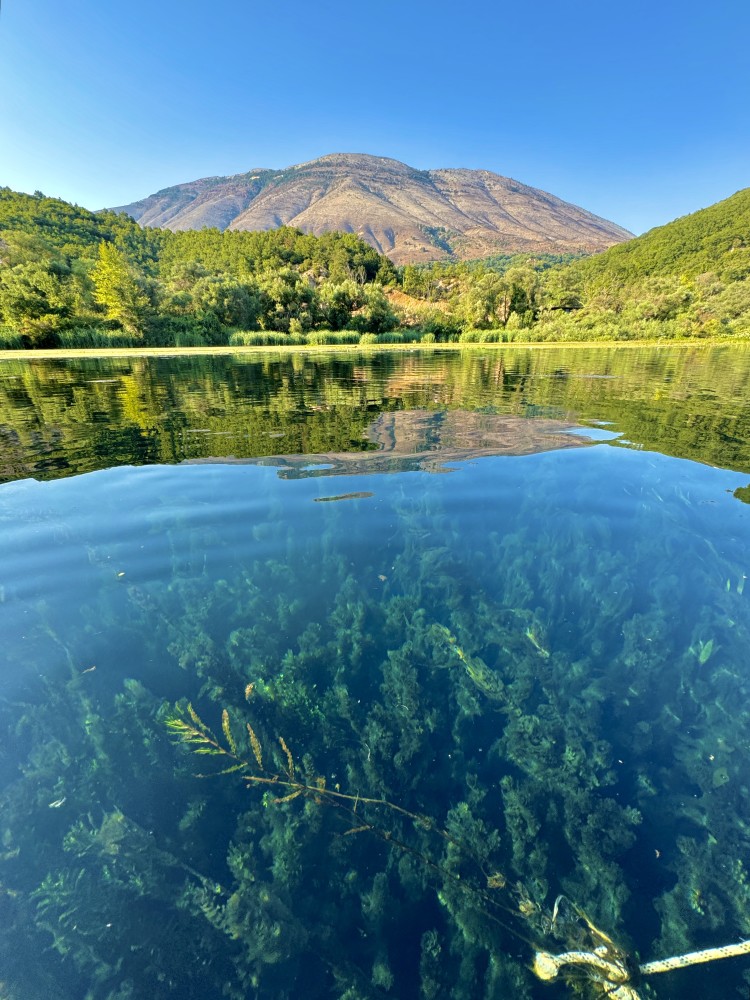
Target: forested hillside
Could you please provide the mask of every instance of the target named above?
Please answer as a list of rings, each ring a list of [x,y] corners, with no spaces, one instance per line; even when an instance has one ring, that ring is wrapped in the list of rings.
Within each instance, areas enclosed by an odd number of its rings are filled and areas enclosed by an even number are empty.
[[[434,265],[429,268],[403,268],[402,289],[423,302],[442,307],[444,324],[450,319],[461,328],[461,340],[499,340],[564,341],[661,339],[750,336],[750,188],[711,207],[675,221],[597,255],[555,261],[549,257],[497,259],[494,269],[481,262],[468,272],[466,266]]]
[[[636,281],[648,275],[678,275],[693,276],[711,271],[721,278],[744,279],[750,272],[750,187],[707,208],[683,217],[580,263],[577,270],[585,279]]]
[[[40,195],[28,196],[0,188],[0,341],[5,346],[100,346],[126,344],[212,345],[228,343],[232,330],[258,332],[260,342],[350,328],[351,338],[392,329],[396,322],[382,286],[397,279],[392,263],[353,234],[329,233],[317,238],[286,227],[266,232],[224,232],[209,230],[176,233],[142,228],[126,216],[108,212],[98,214]]]
[[[353,233],[330,232],[315,236],[289,227],[260,231],[199,230],[176,232],[142,228],[130,218],[110,212],[94,213],[39,194],[31,196],[0,188],[0,347],[194,346],[400,342],[586,341],[750,336],[750,190],[593,257],[569,255],[505,255],[481,261],[398,267]]]
[[[708,208],[678,219],[594,257],[574,262],[569,268],[559,270],[548,284],[547,304],[557,311],[545,324],[550,337],[583,331],[587,329],[610,330],[615,337],[697,337],[750,336],[750,187]],[[561,322],[559,312],[568,313]]]

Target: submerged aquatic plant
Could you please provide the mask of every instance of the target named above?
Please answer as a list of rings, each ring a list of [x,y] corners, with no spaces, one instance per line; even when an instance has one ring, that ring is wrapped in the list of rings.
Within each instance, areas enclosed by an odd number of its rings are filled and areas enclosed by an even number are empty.
[[[697,645],[690,647],[690,651],[697,657],[698,661],[701,666],[705,665],[714,653],[717,651],[718,647],[715,648],[713,637],[707,641],[698,640]]]
[[[0,703],[6,730],[0,849],[0,959],[15,983],[24,981],[12,954],[38,953],[39,995],[114,1000],[200,995],[293,1000],[303,986],[309,999],[398,997],[542,1000],[549,990],[529,970],[533,954],[590,954],[664,956],[750,933],[750,881],[745,870],[749,804],[743,768],[750,690],[743,664],[750,637],[746,599],[736,584],[742,567],[694,538],[703,509],[682,498],[648,502],[654,482],[623,482],[640,498],[617,529],[603,516],[564,507],[571,492],[602,487],[600,464],[557,483],[548,465],[527,461],[516,485],[512,464],[501,466],[512,488],[486,480],[498,497],[497,510],[460,511],[443,475],[426,478],[412,491],[407,477],[382,477],[367,521],[353,504],[315,504],[299,480],[291,517],[280,481],[266,469],[256,508],[226,527],[181,512],[146,535],[169,567],[163,581],[116,577],[128,547],[102,546],[89,560],[97,584],[69,621],[52,606],[2,604],[24,627],[6,653],[24,682],[15,703]],[[594,996],[615,985],[582,962],[564,964],[559,974],[577,995]],[[671,984],[662,981],[652,992],[669,997]]]
[[[345,836],[365,832],[374,832],[390,842],[393,837],[359,815],[358,810],[371,806],[379,807],[410,820],[424,830],[432,830],[449,842],[456,843],[448,832],[437,827],[430,817],[412,812],[389,800],[342,792],[338,785],[334,788],[328,787],[325,776],[318,774],[311,778],[299,776],[293,756],[283,737],[277,737],[282,757],[282,768],[268,770],[263,763],[263,750],[259,739],[250,722],[244,722],[254,763],[241,753],[232,731],[228,709],[222,710],[222,730],[225,740],[225,745],[200,718],[191,704],[182,706],[177,706],[163,718],[164,723],[174,737],[196,754],[221,757],[228,761],[228,765],[215,772],[215,776],[230,774],[239,771],[255,770],[257,773],[245,773],[242,779],[252,786],[269,786],[269,791],[279,789],[284,792],[269,799],[274,804],[284,804],[302,796],[318,805],[325,804],[345,811],[358,824],[343,832]]]

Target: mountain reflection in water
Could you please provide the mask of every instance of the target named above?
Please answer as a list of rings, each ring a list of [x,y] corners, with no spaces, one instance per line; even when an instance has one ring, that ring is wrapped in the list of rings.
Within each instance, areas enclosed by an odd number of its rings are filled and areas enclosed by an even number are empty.
[[[366,429],[365,437],[378,451],[309,454],[301,456],[278,455],[258,460],[238,460],[224,457],[188,460],[190,464],[252,462],[276,466],[283,478],[333,475],[370,474],[411,470],[445,472],[447,463],[491,456],[518,456],[589,446],[592,442],[585,430],[567,422],[543,418],[532,419],[481,412],[414,410],[382,414]]]
[[[663,347],[417,351],[365,354],[242,354],[234,356],[131,357],[3,360],[0,368],[0,481],[24,478],[52,479],[122,464],[170,464],[192,459],[230,456],[238,459],[290,455],[360,452],[384,447],[367,439],[367,431],[379,417],[405,410],[441,414],[456,410],[536,419],[540,417],[610,428],[624,446],[641,447],[728,468],[750,471],[750,351],[744,344],[718,347]]]

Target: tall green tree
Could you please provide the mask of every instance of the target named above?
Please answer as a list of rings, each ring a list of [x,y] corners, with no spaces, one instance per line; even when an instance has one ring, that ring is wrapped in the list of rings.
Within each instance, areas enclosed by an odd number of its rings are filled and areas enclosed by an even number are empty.
[[[207,276],[199,279],[194,285],[191,293],[194,311],[200,316],[213,315],[219,324],[226,327],[240,327],[247,330],[257,328],[257,322],[263,310],[263,299],[255,283],[216,276]]]
[[[364,302],[364,296],[361,286],[351,278],[345,281],[337,282],[330,280],[322,281],[317,289],[317,295],[318,317],[322,326],[332,330],[340,330],[344,328],[351,318],[354,310],[362,306]]]
[[[480,329],[506,325],[512,309],[512,286],[503,274],[475,272],[465,278],[459,300],[459,308],[463,319],[470,326]]]
[[[91,277],[94,283],[94,297],[97,303],[105,308],[108,318],[117,322],[130,333],[139,336],[143,336],[143,327],[150,303],[144,287],[143,281],[122,252],[112,244],[103,242],[99,246],[97,262],[91,272]]]

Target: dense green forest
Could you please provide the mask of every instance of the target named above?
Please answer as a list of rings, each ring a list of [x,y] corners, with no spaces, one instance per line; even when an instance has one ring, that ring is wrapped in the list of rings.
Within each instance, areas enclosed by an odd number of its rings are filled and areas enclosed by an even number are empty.
[[[27,195],[0,188],[0,347],[204,346],[307,343],[580,341],[749,336],[750,328],[750,189],[594,257],[501,255],[484,261],[396,267],[355,234],[329,233],[317,237],[286,227],[264,232],[221,232],[215,229],[182,232],[142,229],[130,218],[110,212],[95,213],[40,194]]]
[[[750,327],[750,189],[746,189],[721,202],[596,255],[583,258],[498,258],[480,265],[433,265],[427,268],[405,267],[401,273],[403,291],[443,310],[443,323],[453,323],[461,340],[589,341],[594,340],[679,339],[694,337],[748,337]]]
[[[255,343],[315,340],[315,331],[346,331],[355,343],[363,333],[381,333],[393,329],[397,321],[382,287],[397,280],[392,263],[354,235],[333,232],[317,238],[286,227],[266,232],[224,232],[209,230],[176,233],[141,228],[130,218],[109,212],[95,213],[40,195],[29,196],[1,189],[0,197],[0,343],[4,346],[48,347],[168,344],[183,346],[228,344],[235,333],[252,332]]]
[[[636,280],[643,275],[679,275],[694,276],[712,271],[722,278],[741,280],[750,275],[750,187],[712,206],[650,231],[643,236],[611,248],[606,254],[589,258],[577,269],[585,276],[611,279]]]

